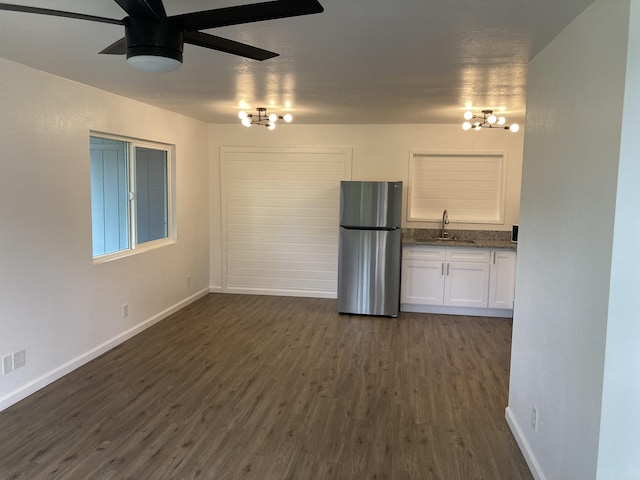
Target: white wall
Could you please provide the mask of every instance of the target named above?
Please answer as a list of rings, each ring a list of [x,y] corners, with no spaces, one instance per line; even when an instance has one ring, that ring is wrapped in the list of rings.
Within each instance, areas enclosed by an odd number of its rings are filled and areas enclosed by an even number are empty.
[[[0,410],[127,337],[209,288],[208,145],[206,124],[0,59],[0,106],[0,137],[3,152],[0,164],[0,357],[26,348],[27,365],[0,378]],[[178,244],[94,266],[92,260],[89,147],[90,129],[176,145]],[[122,319],[122,306],[129,304],[129,318]],[[187,288],[186,275],[191,275],[191,285]]]
[[[600,441],[598,459],[598,478],[628,480],[640,478],[640,442],[637,437],[640,430],[640,415],[637,410],[640,402],[640,253],[638,240],[640,236],[640,137],[638,133],[637,114],[640,110],[640,20],[640,3],[631,1],[623,122],[618,171],[618,188],[616,198],[615,227],[613,238],[613,251],[605,358],[604,384],[602,404]]]
[[[638,341],[638,326],[630,327],[631,320],[637,324],[638,300],[620,299],[618,288],[633,277],[623,263],[638,264],[638,253],[620,237],[628,234],[620,220],[637,222],[638,193],[637,140],[629,138],[620,164],[620,143],[627,51],[629,0],[596,0],[530,63],[523,174],[509,405],[506,415],[538,478],[557,479],[638,479],[637,437],[633,439],[636,459],[624,454],[622,460],[636,465],[634,475],[596,475],[598,464],[611,460],[599,455],[600,435],[608,419],[601,417],[603,388],[606,400],[610,395],[605,386],[605,353],[612,366],[626,365],[628,350],[620,338],[606,339],[613,320],[619,327],[617,337],[633,330]],[[532,406],[538,408],[538,432],[531,427]],[[629,184],[620,192],[619,173],[636,187],[633,193]],[[636,376],[625,376],[637,384],[638,354],[634,354]],[[609,407],[629,406],[628,401],[610,401]],[[623,419],[638,415],[635,411],[618,412]],[[628,105],[637,113],[637,93]],[[640,403],[635,386],[635,406]],[[621,358],[615,353],[622,346]]]
[[[295,118],[293,124],[283,125],[272,131],[256,126],[249,129],[238,124],[215,124],[209,126],[211,202],[211,285],[220,288],[222,284],[221,256],[223,256],[220,225],[220,146],[282,147],[348,147],[353,149],[352,180],[363,180],[408,181],[409,161],[410,150],[433,152],[471,152],[486,151],[507,153],[507,186],[505,220],[504,225],[468,224],[456,224],[452,218],[451,229],[473,229],[510,230],[512,224],[518,223],[521,175],[523,130],[515,134],[501,130],[492,131],[464,132],[459,125],[295,125]],[[409,228],[437,228],[438,224],[421,222],[405,222],[403,226]],[[404,207],[406,209],[406,188]]]

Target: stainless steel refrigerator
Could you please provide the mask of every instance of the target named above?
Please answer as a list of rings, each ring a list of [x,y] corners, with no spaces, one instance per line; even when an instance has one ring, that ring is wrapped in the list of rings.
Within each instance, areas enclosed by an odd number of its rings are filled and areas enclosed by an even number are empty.
[[[343,313],[388,316],[397,317],[399,309],[401,253],[401,228],[402,182],[375,182],[341,181],[338,283],[338,312]]]

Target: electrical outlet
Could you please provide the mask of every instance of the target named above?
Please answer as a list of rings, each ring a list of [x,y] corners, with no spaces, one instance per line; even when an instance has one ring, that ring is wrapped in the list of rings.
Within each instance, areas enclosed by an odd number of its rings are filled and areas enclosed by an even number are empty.
[[[128,304],[123,304],[122,308],[122,312],[123,318],[127,318],[129,314],[129,309]]]
[[[2,373],[6,375],[6,374],[10,373],[13,369],[13,356],[11,355],[7,355],[3,357],[2,362]]]
[[[533,406],[532,408],[531,425],[534,431],[537,432],[538,430],[539,424],[538,422],[539,418],[538,411],[536,406]]]
[[[23,349],[13,354],[13,365],[14,369],[18,369],[26,364],[26,351],[27,350]]]

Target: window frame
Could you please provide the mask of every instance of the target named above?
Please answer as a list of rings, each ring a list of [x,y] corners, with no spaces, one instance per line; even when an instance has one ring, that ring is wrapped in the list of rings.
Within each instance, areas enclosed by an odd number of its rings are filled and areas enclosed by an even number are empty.
[[[127,198],[127,230],[129,247],[115,252],[98,255],[93,255],[93,246],[92,251],[93,264],[98,264],[107,262],[156,249],[177,243],[175,168],[175,145],[140,139],[96,131],[89,131],[89,138],[94,137],[126,143]],[[136,148],[143,148],[164,151],[166,156],[167,233],[166,237],[141,243],[137,243],[137,202],[136,179]],[[91,227],[91,234],[93,239],[93,217]]]

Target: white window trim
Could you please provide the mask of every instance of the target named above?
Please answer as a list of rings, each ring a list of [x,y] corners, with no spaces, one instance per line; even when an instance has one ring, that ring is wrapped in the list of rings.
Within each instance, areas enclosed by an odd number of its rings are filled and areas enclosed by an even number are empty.
[[[168,144],[95,131],[90,131],[88,135],[128,143],[128,152],[129,158],[135,158],[135,148],[139,147],[165,151],[167,160],[167,182],[168,188],[167,211],[167,237],[139,244],[137,243],[135,223],[136,211],[136,200],[135,187],[136,183],[135,172],[135,162],[128,161],[128,183],[129,191],[128,214],[128,227],[130,248],[115,252],[93,257],[93,264],[100,264],[175,244],[177,240],[176,207],[175,202],[176,193],[175,182],[175,146]]]
[[[476,219],[470,220],[460,219],[456,219],[456,223],[467,224],[479,224],[504,225],[505,219],[508,158],[506,151],[438,151],[410,150],[407,195],[407,199],[406,222],[439,222],[442,218],[424,218],[412,216],[413,180],[414,165],[417,157],[431,156],[435,157],[458,156],[482,157],[483,156],[498,156],[502,158],[501,164],[500,193],[498,213],[497,220],[482,220]]]

